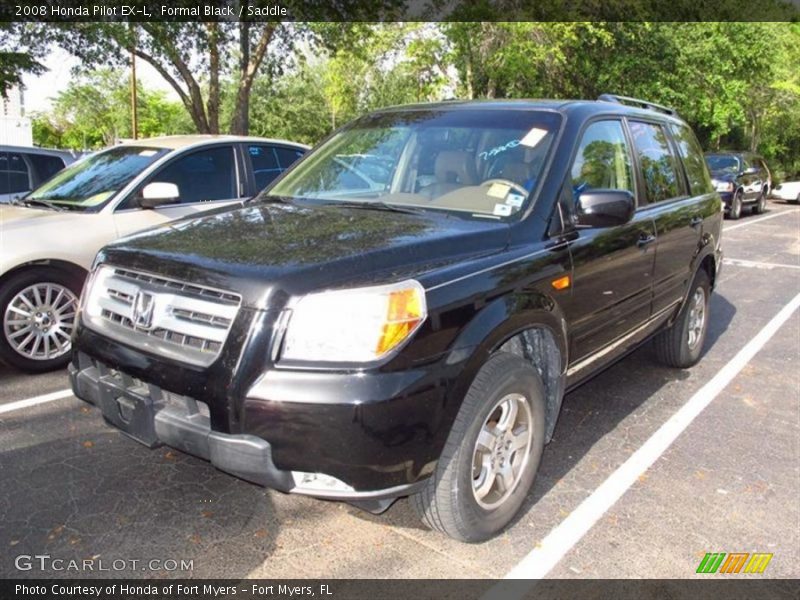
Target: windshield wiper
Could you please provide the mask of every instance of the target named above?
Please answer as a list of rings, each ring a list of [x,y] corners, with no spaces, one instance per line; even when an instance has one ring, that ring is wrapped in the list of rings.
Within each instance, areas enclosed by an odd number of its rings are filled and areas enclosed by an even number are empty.
[[[421,214],[423,209],[406,206],[395,205],[380,201],[361,202],[355,201],[347,201],[345,202],[335,201],[326,205],[330,206],[339,206],[347,208],[351,208],[369,210],[377,210],[409,214]]]
[[[48,208],[57,211],[62,212],[68,209],[64,207],[48,201],[39,199],[28,198],[26,199],[16,199],[11,202],[13,205],[30,207],[33,206],[40,206]]]

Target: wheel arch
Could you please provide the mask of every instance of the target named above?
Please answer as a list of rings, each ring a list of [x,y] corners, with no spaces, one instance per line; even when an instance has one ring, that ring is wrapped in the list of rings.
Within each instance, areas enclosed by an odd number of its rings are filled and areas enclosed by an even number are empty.
[[[523,291],[506,295],[490,302],[478,312],[462,331],[455,346],[462,350],[454,350],[450,359],[462,361],[463,367],[451,390],[457,408],[483,364],[497,351],[509,352],[520,356],[530,363],[539,373],[546,392],[546,442],[551,439],[559,412],[565,387],[568,352],[566,319],[554,299],[537,291]]]
[[[69,261],[58,259],[38,259],[19,264],[0,275],[0,286],[13,277],[20,273],[39,267],[51,267],[67,273],[77,279],[82,283],[88,275],[88,271],[84,268],[77,264]]]

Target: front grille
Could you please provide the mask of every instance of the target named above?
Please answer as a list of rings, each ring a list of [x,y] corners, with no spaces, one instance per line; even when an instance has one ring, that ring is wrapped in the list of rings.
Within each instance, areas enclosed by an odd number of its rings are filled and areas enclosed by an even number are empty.
[[[225,342],[241,302],[241,297],[233,293],[131,270],[104,266],[94,276],[86,305],[87,325],[122,342],[140,347],[154,353],[197,365],[208,365],[217,358]],[[147,297],[144,310],[136,303],[141,293]],[[141,312],[149,313],[143,319]]]

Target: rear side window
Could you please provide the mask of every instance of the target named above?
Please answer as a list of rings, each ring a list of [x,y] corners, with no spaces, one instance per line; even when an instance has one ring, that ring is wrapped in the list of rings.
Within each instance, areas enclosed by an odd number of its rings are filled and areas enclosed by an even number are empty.
[[[30,190],[29,173],[28,168],[21,154],[9,152],[0,152],[0,194],[12,194],[26,192]]]
[[[686,125],[671,125],[672,132],[685,168],[692,195],[701,195],[713,191],[712,185],[702,150],[692,130]]]
[[[263,145],[248,145],[248,155],[250,159],[255,179],[257,189],[262,190],[278,176],[303,155],[303,151],[280,147]]]
[[[661,125],[635,121],[630,121],[630,128],[642,173],[645,185],[645,198],[647,205],[667,200],[680,196],[682,191],[677,172],[675,158],[671,152],[666,133]]]
[[[63,159],[53,156],[34,154],[26,155],[32,164],[37,176],[39,182],[43,182],[49,179],[66,166]]]

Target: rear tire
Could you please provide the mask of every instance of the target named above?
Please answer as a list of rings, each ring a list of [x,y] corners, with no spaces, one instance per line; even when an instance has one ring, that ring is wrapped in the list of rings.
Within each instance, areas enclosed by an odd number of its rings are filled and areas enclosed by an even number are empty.
[[[688,368],[697,363],[701,355],[708,325],[710,290],[709,276],[702,267],[695,276],[686,301],[674,323],[655,337],[654,344],[658,360],[668,366],[681,369]]]
[[[32,373],[44,372],[62,368],[69,362],[71,354],[71,335],[82,283],[78,278],[58,269],[42,266],[19,272],[4,282],[0,291],[0,357],[11,366]]]
[[[752,213],[757,215],[758,214],[763,214],[766,208],[766,191],[763,189],[752,209]]]
[[[731,204],[729,209],[728,216],[731,220],[737,220],[741,217],[742,205],[742,198],[741,191],[737,190],[734,195],[731,201]]]
[[[527,361],[511,353],[499,352],[489,358],[476,376],[463,402],[435,470],[422,491],[410,498],[412,506],[426,525],[455,539],[466,542],[479,542],[487,540],[505,528],[518,512],[534,480],[542,455],[545,431],[545,393],[539,374]]]

